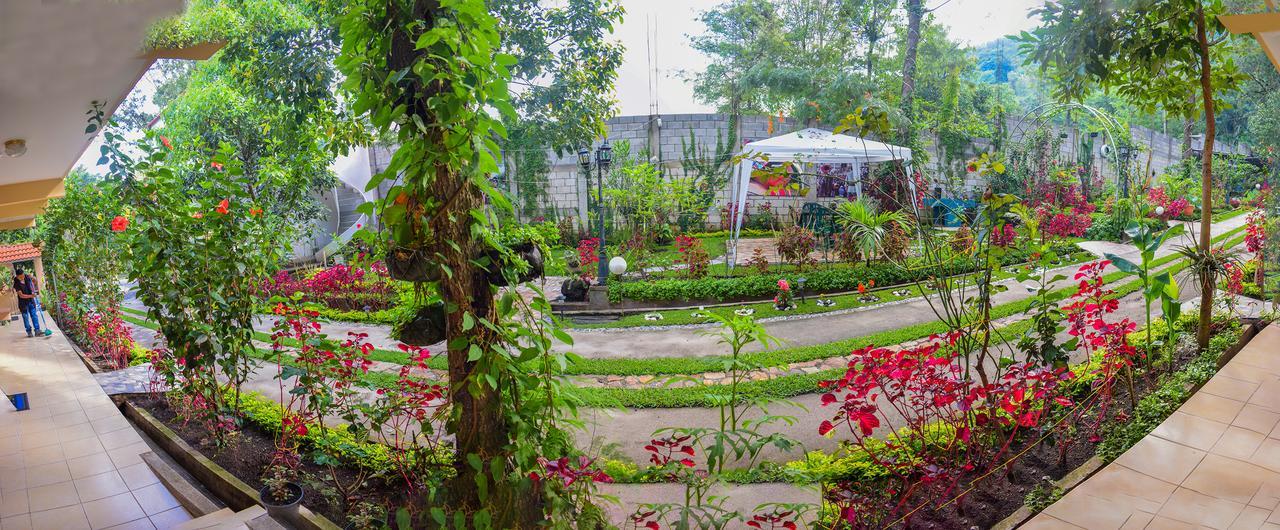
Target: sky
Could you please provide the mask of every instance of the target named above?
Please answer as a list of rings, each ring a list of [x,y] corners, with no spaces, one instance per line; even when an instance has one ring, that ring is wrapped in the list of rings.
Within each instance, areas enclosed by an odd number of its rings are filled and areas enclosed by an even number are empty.
[[[712,108],[695,100],[689,83],[682,79],[682,74],[700,71],[707,65],[708,59],[690,47],[689,36],[700,34],[703,30],[698,14],[726,0],[619,0],[627,12],[624,19],[614,32],[614,37],[625,45],[626,50],[617,81],[617,111],[620,116],[649,114],[654,98],[659,113],[687,113],[712,112]],[[970,46],[982,44],[1005,35],[1021,32],[1035,26],[1036,20],[1029,18],[1028,10],[1043,4],[1043,0],[924,0],[924,5],[947,27],[952,38]],[[99,173],[104,170],[96,166],[101,139],[97,138],[82,156],[78,164]],[[154,92],[153,73],[148,73],[134,90],[146,92]],[[656,98],[651,96],[649,71],[656,69]],[[646,54],[651,45],[653,54]]]
[[[689,36],[700,34],[703,28],[697,17],[700,13],[718,4],[724,0],[620,0],[626,11],[626,16],[613,35],[627,47],[617,83],[618,115],[650,114],[651,105],[648,73],[656,67],[658,111],[662,113],[711,112],[711,108],[694,100],[691,86],[680,78],[682,72],[702,71],[708,60],[690,47]],[[1028,10],[1043,4],[1043,0],[925,0],[924,4],[947,27],[952,38],[971,46],[982,44],[1006,35],[1034,28],[1036,20],[1029,18]],[[646,40],[653,45],[654,55],[646,54]]]

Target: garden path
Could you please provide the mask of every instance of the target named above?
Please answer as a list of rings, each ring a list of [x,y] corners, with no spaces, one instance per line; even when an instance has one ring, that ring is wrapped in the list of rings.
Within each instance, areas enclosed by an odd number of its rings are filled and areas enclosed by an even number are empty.
[[[783,348],[823,344],[882,332],[938,319],[926,299],[915,298],[888,304],[835,312],[792,316],[761,320],[770,333],[781,341]],[[726,353],[717,338],[705,334],[705,324],[661,328],[568,329],[574,340],[574,346],[558,345],[557,348],[573,352],[585,358],[627,358],[694,357]],[[381,349],[396,350],[398,342],[390,338],[390,327],[385,325],[342,322],[331,322],[323,324],[323,332],[332,337],[345,337],[348,332],[369,333],[368,341]],[[1098,241],[1080,242],[1081,247],[1100,256],[1105,251],[1136,260],[1136,251],[1129,245]],[[1032,294],[1011,279],[996,283],[1010,288],[993,295],[994,304],[1023,300]],[[1199,222],[1187,222],[1188,235],[1173,238],[1157,252],[1158,257],[1173,254],[1178,246],[1190,244],[1198,230]],[[1215,223],[1211,232],[1219,234],[1244,226],[1247,218],[1241,215]],[[267,314],[255,318],[255,330],[269,333],[274,319]],[[132,287],[126,285],[124,306],[140,309],[146,308],[134,297]],[[1071,265],[1052,270],[1069,277],[1061,285],[1071,284],[1070,277],[1079,266]],[[152,340],[147,333],[134,337],[147,345]],[[434,352],[442,349],[443,343],[430,346]]]
[[[1021,528],[1032,529],[1086,528],[1100,530],[1124,528],[1274,528],[1280,521],[1280,429],[1280,358],[1274,354],[1280,347],[1280,326],[1272,324],[1260,332],[1203,387],[1149,435],[1111,463],[1053,504]]]
[[[644,448],[649,442],[655,429],[665,427],[716,427],[719,421],[719,409],[695,407],[681,408],[635,409],[628,410],[610,409],[587,409],[582,411],[588,430],[579,435],[580,444],[585,447],[594,440],[614,444],[618,453],[636,461],[646,461],[649,454]],[[775,404],[768,412],[777,416],[791,416],[795,424],[781,423],[763,426],[759,430],[766,433],[783,432],[796,441],[806,450],[820,450],[829,453],[838,449],[837,439],[819,436],[816,430],[821,421],[831,419],[835,409],[821,406],[821,393],[808,393]],[[1120,299],[1119,310],[1107,319],[1113,321],[1126,318],[1142,323],[1144,309],[1141,294],[1135,292]],[[798,450],[786,453],[766,448],[762,459],[777,462],[797,459],[803,456],[803,451]],[[1184,312],[1197,305],[1199,292],[1189,285],[1183,289]],[[883,433],[902,426],[900,417],[887,417],[878,432]],[[1083,355],[1078,352],[1072,355],[1071,363],[1078,363],[1084,360]],[[758,411],[753,411],[745,416],[753,420],[764,416]],[[1010,343],[992,348],[1012,351]],[[1059,340],[1070,338],[1064,332]],[[1184,285],[1192,283],[1179,278]]]
[[[820,313],[762,321],[770,333],[781,341],[784,348],[823,344],[901,328],[938,319],[927,300],[916,298],[893,304],[835,313]],[[564,348],[586,358],[624,358],[691,357],[726,353],[715,337],[704,334],[706,326],[682,326],[656,329],[577,329],[569,331],[575,340],[574,346]],[[1104,251],[1135,260],[1138,253],[1132,246],[1105,242],[1084,242],[1080,246],[1101,256]],[[1018,286],[1016,279],[996,283],[1010,288],[993,295],[993,303],[1000,304],[1018,301],[1029,297],[1032,293]],[[1219,234],[1244,226],[1247,216],[1236,216],[1213,225],[1212,233]],[[1173,254],[1179,246],[1190,244],[1192,240],[1186,235],[1173,238],[1159,249],[1157,257]],[[1071,277],[1079,265],[1071,265],[1052,270],[1069,278],[1057,286],[1072,284]],[[1198,234],[1198,223],[1188,223],[1190,235]]]

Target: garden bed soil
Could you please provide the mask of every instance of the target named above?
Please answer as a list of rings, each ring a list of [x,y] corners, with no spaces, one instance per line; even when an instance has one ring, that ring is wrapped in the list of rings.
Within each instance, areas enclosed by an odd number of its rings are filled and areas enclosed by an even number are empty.
[[[171,429],[193,448],[256,490],[260,490],[265,485],[261,478],[270,465],[275,443],[274,437],[247,423],[230,441],[227,446],[220,449],[214,446],[203,427],[193,422],[184,424],[164,398],[141,395],[133,395],[128,398],[131,404],[146,411]],[[406,492],[403,482],[374,478],[368,480],[367,486],[360,491],[360,499],[390,508],[393,514],[396,507],[407,506],[413,501]],[[304,506],[341,526],[348,524],[346,509],[341,502],[325,496],[304,478]],[[305,456],[299,469],[302,477],[329,477],[329,469],[315,464]],[[345,467],[335,469],[341,483],[348,484],[359,478],[355,470]]]
[[[1065,465],[1061,465],[1059,448],[1049,441],[1040,442],[1038,437],[1021,440],[1011,445],[1002,460],[1027,451],[1010,464],[999,466],[984,479],[985,469],[976,469],[962,477],[956,491],[965,493],[952,502],[944,504],[945,500],[919,496],[904,505],[922,507],[903,522],[886,521],[887,528],[943,530],[966,530],[992,527],[1024,506],[1027,494],[1039,485],[1048,487],[1090,461],[1095,455],[1098,444],[1090,441],[1078,432],[1065,454]],[[1112,422],[1120,412],[1130,416],[1133,412],[1126,385],[1118,381],[1106,417]],[[1137,376],[1133,382],[1138,401],[1158,386],[1156,379]],[[1244,332],[1234,347],[1223,353],[1222,358],[1228,358],[1253,336],[1246,321]],[[1180,352],[1176,362],[1179,369],[1199,353],[1192,347]],[[1097,417],[1099,404],[1093,401],[1081,424],[1088,425]]]

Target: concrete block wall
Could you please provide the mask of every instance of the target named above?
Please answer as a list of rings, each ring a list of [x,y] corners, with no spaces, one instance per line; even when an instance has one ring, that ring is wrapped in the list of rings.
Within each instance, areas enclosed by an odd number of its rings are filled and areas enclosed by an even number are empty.
[[[625,116],[615,117],[606,123],[607,137],[611,142],[630,141],[632,154],[647,150],[653,160],[660,163],[668,175],[685,176],[679,161],[683,158],[682,146],[692,131],[698,144],[704,149],[714,150],[718,135],[727,138],[729,115],[714,113]],[[582,219],[588,191],[596,188],[596,176],[592,173],[589,184],[578,167],[576,152],[567,152],[558,157],[553,151],[548,154],[551,170],[547,177],[544,217],[567,216]],[[1146,149],[1136,160],[1138,171],[1160,173],[1181,158],[1181,128],[1168,134],[1136,126],[1131,129],[1132,140]],[[771,132],[769,116],[741,116],[738,125],[738,145],[802,129],[805,125],[788,118],[774,118]],[[963,175],[956,184],[945,178],[945,187],[951,195],[968,195],[985,188],[986,184],[978,175]],[[771,203],[775,212],[798,211],[801,204],[816,199],[803,197],[753,199],[752,204]],[[922,170],[927,179],[940,174],[942,164],[935,138],[927,134],[924,139],[930,162]],[[1078,144],[1080,131],[1055,126],[1053,134],[1068,134],[1062,143],[1062,157],[1067,157]],[[370,158],[375,172],[385,169],[392,153],[386,146],[377,146],[371,151]],[[1033,128],[1032,124],[1020,124],[1017,118],[1010,118],[1006,125],[1010,142],[1018,141]],[[1105,178],[1115,178],[1114,168],[1111,163],[1102,164],[1100,154],[1103,138],[1099,137],[1095,143],[1095,157]],[[718,224],[718,211],[729,199],[727,186],[708,214],[711,226]],[[1216,151],[1226,153],[1248,154],[1246,147],[1218,142]],[[989,149],[990,141],[976,138],[968,152],[970,157]],[[822,199],[818,202],[831,202],[839,199]],[[929,183],[930,188],[943,182]],[[384,182],[383,190],[390,185]]]

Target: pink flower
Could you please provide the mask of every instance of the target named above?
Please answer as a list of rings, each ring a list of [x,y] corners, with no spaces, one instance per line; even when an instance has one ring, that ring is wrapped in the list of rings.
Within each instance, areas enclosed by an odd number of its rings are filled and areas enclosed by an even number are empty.
[[[779,289],[785,292],[790,290],[789,283],[784,279],[780,279],[777,284]]]

